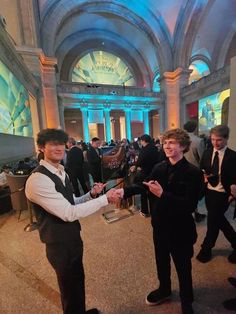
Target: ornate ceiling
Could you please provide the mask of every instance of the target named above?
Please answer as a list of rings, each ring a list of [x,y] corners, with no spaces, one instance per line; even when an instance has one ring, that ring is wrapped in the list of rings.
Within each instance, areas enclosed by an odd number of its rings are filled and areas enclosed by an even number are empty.
[[[189,64],[196,59],[200,58],[208,64],[211,71],[219,68],[229,61],[229,57],[236,54],[235,34],[236,26],[236,1],[232,0],[121,0],[108,1],[104,0],[94,1],[90,0],[38,0],[40,15],[40,30],[42,46],[46,55],[57,57],[62,80],[68,80],[70,68],[84,55],[93,50],[100,50],[112,53],[127,61],[137,77],[142,76],[138,85],[151,86],[153,78],[157,72],[172,71],[179,67],[188,68]]]

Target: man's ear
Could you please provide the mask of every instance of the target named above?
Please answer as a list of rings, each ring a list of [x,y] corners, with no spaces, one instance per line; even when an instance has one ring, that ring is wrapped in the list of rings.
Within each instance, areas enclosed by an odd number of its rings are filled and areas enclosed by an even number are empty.
[[[45,150],[45,146],[41,145],[38,145],[38,147],[39,151],[44,152]]]

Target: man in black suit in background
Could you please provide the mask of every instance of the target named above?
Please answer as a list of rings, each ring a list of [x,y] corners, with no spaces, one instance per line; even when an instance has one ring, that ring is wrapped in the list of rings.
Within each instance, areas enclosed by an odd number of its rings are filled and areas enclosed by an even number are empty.
[[[89,171],[93,178],[94,182],[102,182],[102,171],[101,167],[102,167],[101,163],[102,155],[101,151],[99,148],[100,142],[99,138],[95,137],[93,138],[92,139],[89,148],[87,152],[87,156],[89,167]]]
[[[165,156],[160,153],[157,148],[153,143],[152,139],[149,134],[145,134],[141,136],[141,143],[142,147],[139,153],[137,161],[134,165],[130,167],[130,172],[133,172],[132,173],[136,171],[134,178],[133,183],[142,183],[148,176],[151,172],[155,164],[165,159]],[[141,209],[140,214],[144,217],[148,217],[150,216],[149,211],[149,207],[148,200],[147,191],[143,190],[145,192],[141,193]]]
[[[231,196],[230,186],[236,183],[236,152],[227,147],[227,143],[229,136],[229,127],[222,125],[218,125],[210,130],[210,136],[213,147],[205,151],[200,163],[200,168],[205,172],[206,189],[205,200],[208,213],[207,220],[207,232],[200,251],[196,258],[203,263],[210,261],[212,257],[212,249],[215,245],[220,229],[226,238],[230,243],[233,249],[232,253],[228,256],[228,261],[232,263],[236,263],[236,232],[225,217],[225,213],[228,209],[230,202],[230,194]]]
[[[85,195],[88,191],[88,188],[85,182],[84,176],[83,173],[83,168],[84,158],[82,150],[78,147],[76,146],[76,142],[74,138],[70,137],[67,144],[69,149],[67,152],[66,171],[68,174],[73,187],[74,193],[76,197],[80,197],[80,193],[78,181],[78,179],[80,183]]]

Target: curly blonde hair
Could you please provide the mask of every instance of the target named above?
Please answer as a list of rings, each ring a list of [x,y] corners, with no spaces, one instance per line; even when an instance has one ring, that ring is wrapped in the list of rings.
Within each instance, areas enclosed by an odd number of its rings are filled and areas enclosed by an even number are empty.
[[[171,129],[166,131],[163,135],[163,136],[162,140],[164,144],[165,139],[166,140],[172,138],[170,139],[175,139],[182,147],[186,147],[185,148],[183,152],[184,153],[185,153],[189,151],[189,149],[191,142],[190,138],[188,134],[185,130],[178,128],[174,128],[176,129]]]

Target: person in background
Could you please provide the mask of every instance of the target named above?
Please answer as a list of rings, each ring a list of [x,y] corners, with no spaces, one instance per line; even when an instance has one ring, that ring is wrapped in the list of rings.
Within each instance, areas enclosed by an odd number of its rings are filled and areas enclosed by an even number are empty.
[[[135,177],[134,175],[133,183],[140,183],[144,181],[148,176],[151,172],[155,164],[161,161],[160,156],[160,155],[151,138],[148,134],[145,134],[140,137],[141,141],[141,145],[142,147],[139,153],[138,158],[135,164],[136,165],[131,166],[130,168],[130,172],[133,173],[135,172]],[[141,207],[140,214],[144,217],[148,217],[150,216],[149,209],[149,204],[148,199],[147,192],[145,189],[141,194]]]
[[[11,192],[7,182],[7,179],[6,175],[13,175],[12,170],[11,172],[11,167],[7,165],[3,165],[1,170],[0,177],[0,214],[5,213],[11,210],[12,210],[12,206],[10,194]]]
[[[149,177],[142,184],[129,186],[123,189],[119,189],[115,192],[126,198],[132,195],[140,193],[145,186],[150,190],[150,197],[151,221],[153,229],[153,237],[157,271],[157,275],[159,282],[159,287],[148,294],[145,301],[149,305],[158,305],[170,299],[171,295],[171,265],[170,258],[172,257],[178,276],[179,281],[181,305],[183,314],[192,314],[193,310],[192,303],[194,299],[192,281],[192,270],[191,259],[193,255],[193,245],[196,241],[197,237],[196,228],[192,214],[197,206],[199,196],[203,190],[204,185],[203,174],[200,169],[191,164],[185,159],[184,154],[188,151],[190,144],[190,139],[188,133],[181,129],[173,129],[163,133],[163,146],[167,160],[155,165]]]
[[[46,252],[47,258],[54,269],[56,273],[60,291],[63,310],[63,314],[70,314],[74,313],[85,314],[96,314],[100,312],[96,309],[85,310],[85,297],[84,270],[82,261],[83,255],[83,243],[80,234],[81,229],[79,219],[94,213],[109,202],[117,202],[118,198],[113,189],[101,196],[97,197],[101,192],[105,185],[101,183],[95,184],[91,191],[80,197],[74,197],[68,177],[60,163],[64,153],[66,144],[68,140],[68,136],[63,130],[57,129],[45,129],[39,132],[37,139],[37,144],[44,155],[44,160],[41,160],[39,165],[28,178],[25,190],[27,198],[31,201],[36,217],[38,224],[38,228],[41,241],[46,244]]]
[[[100,143],[100,142],[99,138],[95,137],[91,140],[89,148],[87,152],[87,156],[89,167],[89,171],[93,178],[94,182],[101,182],[102,180],[102,163],[101,165],[102,157],[102,153],[100,147],[99,149]]]
[[[230,186],[236,183],[236,152],[228,148],[227,145],[230,131],[227,125],[218,125],[210,130],[210,136],[213,147],[205,151],[200,163],[200,168],[204,171],[206,184],[205,201],[208,214],[207,217],[207,230],[206,235],[202,244],[201,249],[196,257],[200,262],[204,263],[209,262],[212,258],[212,250],[214,247],[220,230],[224,235],[231,245],[233,250],[228,257],[228,261],[232,263],[236,263],[236,233],[235,231],[225,216],[225,214],[229,207],[229,198],[231,194]]]
[[[197,125],[196,121],[192,120],[190,120],[184,124],[183,128],[187,131],[189,136],[190,136],[191,144],[188,152],[186,152],[184,156],[188,161],[194,165],[199,168],[200,166],[200,161],[202,157],[203,153],[205,149],[205,145],[203,139],[202,139],[194,134],[195,131],[197,127]],[[195,220],[196,222],[200,222],[204,220],[206,216],[207,215],[199,213],[198,208],[196,208],[194,214]]]
[[[11,167],[7,165],[3,165],[1,170],[0,177],[0,188],[4,188],[8,187],[7,179],[6,174],[13,175],[12,170],[11,172]]]
[[[15,168],[15,173],[18,174],[27,175],[31,173],[31,172],[35,167],[35,165],[32,165],[31,161],[29,157],[27,157],[23,160],[20,160],[18,163],[16,170]]]
[[[80,196],[80,191],[78,181],[78,179],[80,183],[84,193],[88,193],[88,188],[85,182],[83,171],[83,167],[84,161],[83,151],[76,145],[76,141],[73,137],[69,137],[69,139],[67,145],[68,147],[66,164],[65,168],[67,173],[68,173],[70,179],[73,186],[75,196],[78,197]]]

